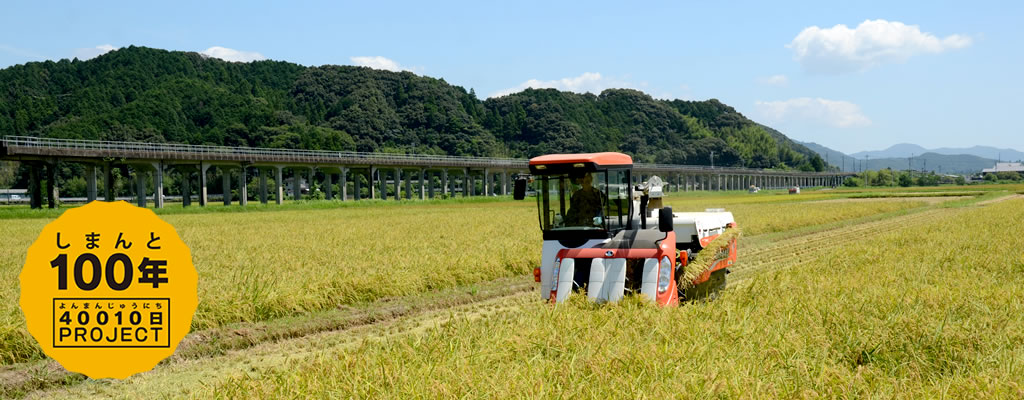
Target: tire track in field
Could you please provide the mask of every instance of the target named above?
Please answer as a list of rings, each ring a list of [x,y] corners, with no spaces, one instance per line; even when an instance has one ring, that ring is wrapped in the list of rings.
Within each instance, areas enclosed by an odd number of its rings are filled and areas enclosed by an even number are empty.
[[[151,371],[136,375],[131,381],[146,380],[148,376],[166,374],[193,375],[184,366],[206,365],[208,371],[222,369],[209,364],[215,360],[239,360],[248,366],[251,358],[270,359],[312,354],[321,348],[310,349],[300,344],[316,341],[322,343],[324,337],[332,337],[331,344],[338,345],[358,344],[365,340],[388,335],[422,330],[437,322],[458,316],[478,317],[499,312],[520,303],[535,292],[533,277],[518,276],[498,279],[416,295],[382,299],[359,307],[347,306],[342,310],[315,313],[302,317],[290,317],[285,324],[275,324],[275,320],[241,324],[190,333],[179,345],[175,353]],[[73,391],[84,383],[80,375],[65,370],[56,361],[47,359],[0,367],[0,398],[19,397],[23,396],[49,398],[56,391]],[[197,373],[207,380],[214,379],[213,375]],[[365,332],[377,332],[374,336]]]
[[[417,335],[439,327],[451,320],[474,320],[505,312],[515,312],[535,299],[526,292],[516,292],[465,304],[420,313],[343,330],[326,331],[276,342],[265,342],[243,350],[232,351],[213,357],[175,362],[159,366],[151,371],[136,375],[124,381],[89,381],[75,385],[50,388],[29,393],[27,398],[52,399],[186,397],[193,397],[227,379],[240,376],[259,376],[265,371],[291,367],[330,358],[340,352],[351,351],[367,343],[384,342],[408,335]]]
[[[781,267],[801,264],[815,258],[821,251],[842,246],[861,239],[897,230],[904,227],[924,223],[951,215],[960,210],[954,209],[934,209],[917,213],[816,232],[766,243],[746,249],[746,254],[742,254],[742,260],[730,270],[734,273],[730,275],[731,282],[738,283],[750,278],[756,273]]]

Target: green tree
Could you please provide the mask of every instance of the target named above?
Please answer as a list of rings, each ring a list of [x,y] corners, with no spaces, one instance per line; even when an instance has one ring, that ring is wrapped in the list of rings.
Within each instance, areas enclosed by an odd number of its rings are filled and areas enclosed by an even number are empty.
[[[898,180],[899,186],[904,187],[908,187],[913,185],[913,179],[910,175],[909,173],[903,172],[905,173],[901,173]]]

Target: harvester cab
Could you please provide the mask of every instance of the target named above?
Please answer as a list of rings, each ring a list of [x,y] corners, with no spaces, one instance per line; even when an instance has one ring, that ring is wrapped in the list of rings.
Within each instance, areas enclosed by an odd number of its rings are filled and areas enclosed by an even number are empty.
[[[530,175],[515,180],[514,197],[518,200],[525,199],[528,185],[535,189],[539,223],[544,239],[541,266],[534,270],[535,279],[540,283],[540,297],[555,303],[564,301],[571,292],[578,291],[597,302],[617,301],[627,294],[639,294],[662,305],[678,305],[680,299],[689,299],[716,292],[725,286],[725,274],[736,259],[735,237],[724,244],[716,242],[714,249],[707,249],[715,239],[736,225],[732,214],[723,210],[700,212],[675,213],[663,204],[663,181],[656,176],[633,186],[633,164],[630,156],[619,153],[602,153],[545,155],[529,160]],[[703,257],[705,264],[692,263],[701,252],[710,251],[712,257]]]

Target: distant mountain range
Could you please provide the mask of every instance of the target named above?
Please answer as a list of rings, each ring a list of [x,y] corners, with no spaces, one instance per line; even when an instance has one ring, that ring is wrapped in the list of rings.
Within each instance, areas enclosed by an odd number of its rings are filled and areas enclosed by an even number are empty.
[[[862,159],[869,157],[873,159],[876,158],[906,158],[919,155],[926,153],[934,153],[944,155],[970,155],[993,160],[1011,161],[1024,160],[1024,152],[1011,149],[1003,149],[987,146],[975,146],[968,148],[945,148],[927,149],[919,145],[906,143],[900,143],[892,146],[884,150],[870,151],[864,151],[850,154],[851,157]]]
[[[849,155],[812,142],[797,142],[821,155],[828,163],[841,169],[846,172],[853,172],[868,169],[874,170],[890,168],[896,170],[914,169],[952,174],[970,174],[979,172],[984,168],[990,168],[997,162],[996,158],[1001,156],[1002,161],[1024,159],[1024,153],[1009,149],[1000,149],[983,146],[959,149],[953,148],[928,149],[912,144],[899,144],[882,151],[865,151]],[[993,157],[983,156],[995,152]]]

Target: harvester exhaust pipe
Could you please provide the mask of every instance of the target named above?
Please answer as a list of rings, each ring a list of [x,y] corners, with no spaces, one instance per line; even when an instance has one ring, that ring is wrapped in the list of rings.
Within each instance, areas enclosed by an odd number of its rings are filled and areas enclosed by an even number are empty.
[[[639,208],[641,224],[641,229],[647,229],[647,224],[648,206],[650,198],[649,194],[650,184],[648,180],[644,182],[639,184],[634,187],[634,190],[640,193],[640,199]]]
[[[641,229],[647,229],[647,216],[648,212],[647,208],[649,200],[649,197],[646,193],[641,195],[640,200],[640,205]]]

